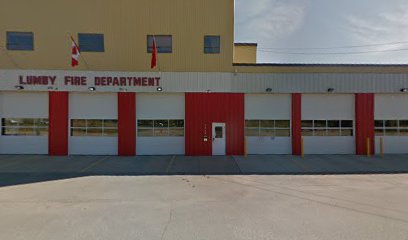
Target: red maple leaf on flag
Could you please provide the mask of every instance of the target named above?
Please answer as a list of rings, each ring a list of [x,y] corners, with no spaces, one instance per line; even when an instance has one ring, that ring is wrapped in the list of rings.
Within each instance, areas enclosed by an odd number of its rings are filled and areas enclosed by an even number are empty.
[[[72,48],[71,65],[73,67],[75,67],[79,65],[80,51],[79,47],[78,46],[72,37],[71,36],[72,44]]]

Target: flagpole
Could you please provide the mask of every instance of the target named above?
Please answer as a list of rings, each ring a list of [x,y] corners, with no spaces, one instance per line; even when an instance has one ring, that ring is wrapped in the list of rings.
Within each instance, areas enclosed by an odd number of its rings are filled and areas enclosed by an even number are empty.
[[[156,54],[155,53],[156,61],[155,60],[156,67],[154,68],[157,68],[159,75],[160,78],[161,76],[161,65],[159,61],[158,60],[158,56],[157,43],[155,37],[155,35],[152,35],[153,39],[153,42],[156,48]],[[152,51],[152,52],[155,51],[153,48]],[[153,47],[153,44],[152,45]]]
[[[24,69],[22,68],[21,68],[13,58],[8,54],[7,50],[0,46],[0,48],[13,64],[14,65],[19,69]]]
[[[82,55],[82,54],[79,54],[80,57],[83,61],[87,70],[90,70],[89,66],[86,60],[85,59]],[[78,45],[72,36],[71,34],[70,37],[72,41],[75,45],[79,51],[81,53],[80,49]]]
[[[160,61],[157,60],[159,60],[158,57],[159,53],[158,55],[157,44],[155,37],[155,35],[153,35],[154,40],[156,44],[156,50],[157,54],[156,55],[156,62],[159,75],[160,78],[162,78],[161,66]]]

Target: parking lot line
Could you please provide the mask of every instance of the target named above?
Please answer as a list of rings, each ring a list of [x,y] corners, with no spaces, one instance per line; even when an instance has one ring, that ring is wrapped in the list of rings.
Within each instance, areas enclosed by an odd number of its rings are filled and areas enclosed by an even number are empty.
[[[166,171],[168,174],[173,164],[176,157],[177,156],[173,155],[166,170]]]
[[[104,156],[106,157],[103,157],[100,159],[92,163],[79,171],[82,173],[85,172],[98,165],[103,161],[109,158],[109,156]]]

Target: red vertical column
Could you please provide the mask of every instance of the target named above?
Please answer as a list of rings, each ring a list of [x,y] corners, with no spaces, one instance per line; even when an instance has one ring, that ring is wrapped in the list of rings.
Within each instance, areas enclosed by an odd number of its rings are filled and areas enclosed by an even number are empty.
[[[54,156],[62,156],[68,154],[68,126],[69,104],[69,96],[68,92],[49,92],[49,140],[49,145],[48,149],[49,155]]]
[[[136,93],[118,93],[118,156],[136,156]]]
[[[370,149],[370,154],[374,154],[375,150],[374,139],[375,135],[374,126],[374,93],[359,93],[355,95],[355,105],[356,127],[356,155],[363,155],[367,154],[367,139],[369,139]]]
[[[302,136],[301,133],[301,113],[302,109],[301,98],[302,97],[300,93],[293,93],[292,96],[292,120],[291,118],[292,124],[292,154],[295,155],[301,155],[301,146],[301,141]]]

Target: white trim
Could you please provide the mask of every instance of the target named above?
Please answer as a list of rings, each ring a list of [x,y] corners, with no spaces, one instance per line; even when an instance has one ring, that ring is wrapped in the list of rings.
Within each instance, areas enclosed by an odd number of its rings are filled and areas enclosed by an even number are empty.
[[[19,91],[65,91],[88,92],[90,87],[96,87],[96,92],[119,92],[123,91],[134,92],[157,92],[157,86],[95,86],[94,81],[94,77],[143,77],[160,78],[159,86],[163,88],[163,92],[223,92],[246,93],[265,93],[267,88],[271,89],[270,93],[292,93],[296,92],[305,93],[327,93],[328,88],[333,88],[335,93],[399,93],[402,88],[408,87],[408,73],[296,73],[243,73],[221,72],[132,72],[86,71],[47,70],[0,70],[0,91],[14,91],[19,84],[19,76],[56,76],[57,78],[54,85],[24,85],[24,90]],[[73,86],[64,84],[64,76],[82,76],[87,77],[88,81],[86,86]]]

